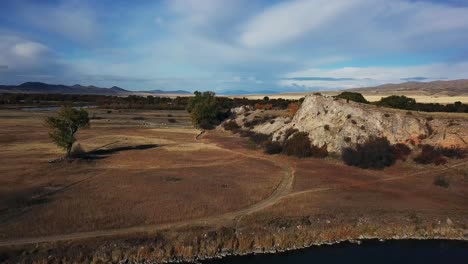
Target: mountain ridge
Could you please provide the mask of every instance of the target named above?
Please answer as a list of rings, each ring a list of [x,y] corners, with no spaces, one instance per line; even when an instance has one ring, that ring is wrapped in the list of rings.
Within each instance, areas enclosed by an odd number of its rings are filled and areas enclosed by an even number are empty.
[[[151,94],[191,94],[190,92],[182,90],[170,91],[159,90],[139,91],[131,91],[117,86],[113,86],[109,88],[104,88],[91,85],[89,86],[84,86],[79,84],[75,84],[70,86],[61,84],[51,84],[39,82],[27,82],[17,85],[0,85],[0,93],[47,93],[70,94],[77,94],[100,95],[113,95],[117,96],[126,95]]]

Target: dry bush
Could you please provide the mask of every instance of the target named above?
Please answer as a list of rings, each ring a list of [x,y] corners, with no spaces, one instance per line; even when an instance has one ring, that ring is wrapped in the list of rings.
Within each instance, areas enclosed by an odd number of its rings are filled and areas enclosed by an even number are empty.
[[[328,156],[327,144],[325,144],[321,147],[319,147],[312,145],[311,148],[311,155],[316,158],[324,158]]]
[[[259,116],[255,116],[252,120],[244,122],[244,127],[251,128],[252,128],[257,125],[262,124],[266,122],[268,122],[274,118],[272,115],[265,115],[261,117]]]
[[[285,132],[285,133],[284,137],[286,141],[291,135],[292,135],[297,132],[298,132],[298,130],[294,128],[290,127],[292,128],[288,128]]]
[[[238,133],[241,127],[238,125],[236,121],[232,120],[230,121],[228,121],[223,124],[223,128],[226,130],[231,131],[234,133]]]
[[[312,154],[311,142],[308,136],[308,132],[297,132],[290,138],[285,142],[283,149],[283,151],[286,155],[300,157],[298,158],[310,157]]]
[[[437,176],[436,176],[433,183],[434,183],[434,185],[445,188],[448,188],[450,185],[450,183],[447,177],[443,175],[439,175]]]
[[[299,103],[290,103],[288,106],[288,113],[290,117],[294,117],[296,113],[299,109],[300,107]]]
[[[407,157],[411,154],[411,150],[406,144],[400,143],[398,143],[392,146],[392,150],[396,160],[399,160],[406,161]]]
[[[449,147],[451,148],[439,148],[443,156],[453,159],[462,159],[466,157],[466,150],[465,150],[461,148],[453,147]]]
[[[264,145],[265,151],[265,153],[270,154],[278,154],[282,152],[283,151],[283,147],[282,146],[279,142],[275,141],[269,141]]]
[[[266,103],[268,104],[266,104],[256,103],[254,106],[255,109],[258,110],[271,110],[273,107],[273,105],[271,104]]]
[[[429,164],[442,165],[447,163],[447,161],[443,156],[441,151],[433,146],[425,144],[427,145],[421,145],[421,152],[413,159],[416,163],[423,164]]]
[[[389,142],[386,138],[370,138],[368,141],[362,144],[357,144],[356,149],[350,148],[344,148],[342,154],[342,159],[346,164],[350,166],[354,166],[365,169],[371,168],[372,169],[382,169],[389,166],[393,165],[395,161],[395,157],[393,152],[392,147]]]

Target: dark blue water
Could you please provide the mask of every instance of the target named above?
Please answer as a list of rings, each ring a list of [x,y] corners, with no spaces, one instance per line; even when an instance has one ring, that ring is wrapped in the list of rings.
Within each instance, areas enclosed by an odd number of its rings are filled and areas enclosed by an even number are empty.
[[[325,263],[329,264],[338,263],[354,263],[365,264],[369,263],[384,264],[388,263],[397,264],[409,263],[414,264],[421,263],[428,264],[443,263],[468,264],[468,242],[439,240],[425,240],[421,241],[411,240],[404,240],[380,242],[376,240],[373,240],[364,242],[360,245],[349,243],[342,243],[330,246],[320,246],[277,254],[263,254],[243,256],[232,256],[221,259],[203,261],[204,264],[268,264],[294,264]]]

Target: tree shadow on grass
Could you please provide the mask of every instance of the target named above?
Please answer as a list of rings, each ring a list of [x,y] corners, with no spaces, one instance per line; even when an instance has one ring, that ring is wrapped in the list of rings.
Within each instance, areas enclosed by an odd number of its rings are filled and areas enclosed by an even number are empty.
[[[110,155],[120,152],[124,151],[139,150],[145,150],[155,148],[160,146],[157,144],[141,144],[143,145],[128,146],[118,147],[106,149],[99,149],[91,151],[86,153],[86,158],[89,159],[102,159],[106,158]]]

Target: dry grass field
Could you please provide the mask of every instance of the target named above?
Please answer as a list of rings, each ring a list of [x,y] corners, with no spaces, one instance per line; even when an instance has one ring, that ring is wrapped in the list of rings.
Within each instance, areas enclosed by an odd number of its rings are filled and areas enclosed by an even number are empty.
[[[337,159],[293,158],[282,155],[265,155],[262,150],[248,148],[247,139],[220,129],[209,131],[197,139],[200,131],[193,129],[185,111],[135,111],[91,109],[91,128],[79,132],[77,137],[80,144],[93,158],[68,162],[48,163],[64,153],[52,144],[43,125],[43,118],[54,113],[50,111],[27,111],[10,109],[0,111],[0,247],[19,246],[42,242],[76,241],[102,241],[120,236],[130,239],[162,229],[174,230],[174,237],[181,232],[195,233],[202,226],[231,226],[264,230],[268,226],[278,227],[307,220],[308,225],[315,227],[312,220],[319,221],[316,227],[323,231],[331,220],[356,226],[356,221],[373,218],[375,223],[386,228],[404,225],[406,219],[432,219],[437,222],[450,218],[458,228],[468,229],[468,159],[452,160],[444,166],[419,166],[410,161],[382,170],[366,170],[347,166]],[[445,176],[451,184],[447,189],[434,185],[434,178],[440,175]],[[168,123],[168,117],[176,120]]]
[[[42,123],[44,116],[53,113],[6,110],[0,112],[0,149],[0,176],[0,233],[3,238],[35,236],[68,233],[164,223],[215,215],[246,207],[267,197],[279,183],[282,174],[281,169],[271,162],[242,155],[213,145],[194,141],[198,131],[189,127],[187,114],[171,113],[178,123],[161,125],[159,115],[167,116],[166,112],[115,112],[109,114],[102,110],[93,110],[90,115],[105,116],[105,119],[93,120],[90,129],[79,131],[78,140],[85,151],[94,151],[97,155],[95,160],[54,163],[46,162],[63,154],[52,144]],[[135,116],[145,116],[145,121],[134,121]],[[142,122],[150,123],[159,128],[153,128]]]

